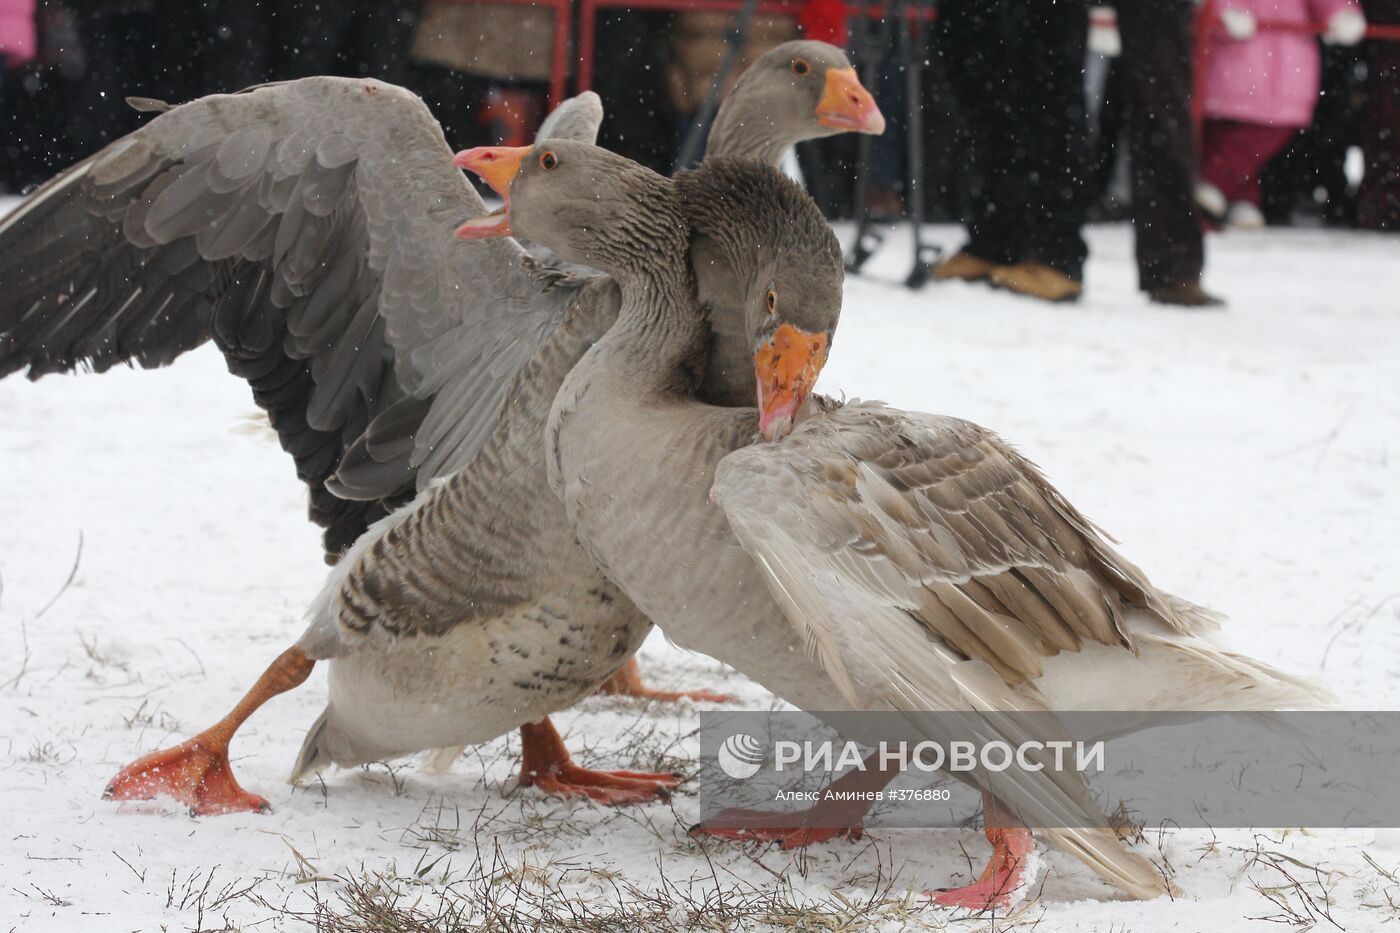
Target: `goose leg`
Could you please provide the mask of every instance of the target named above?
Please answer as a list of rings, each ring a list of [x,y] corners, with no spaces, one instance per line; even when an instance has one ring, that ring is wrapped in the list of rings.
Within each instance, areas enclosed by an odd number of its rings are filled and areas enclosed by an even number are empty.
[[[633,697],[666,702],[674,702],[685,699],[701,702],[731,702],[735,699],[730,695],[701,690],[676,692],[655,690],[644,685],[638,661],[634,656],[606,682],[596,691],[602,695],[612,695]]]
[[[1035,879],[1039,862],[1031,829],[1026,828],[1007,807],[992,795],[984,792],[984,833],[993,846],[993,855],[976,882],[959,888],[926,892],[935,902],[944,906],[966,908],[972,910],[1011,909],[1019,902]]]
[[[144,800],[162,796],[169,796],[187,805],[192,815],[213,815],[241,811],[268,812],[271,808],[265,799],[242,789],[233,775],[228,753],[230,740],[243,722],[266,701],[303,683],[316,663],[295,645],[283,652],[264,672],[231,712],[213,726],[181,744],[143,757],[123,768],[104,789],[103,798],[114,800]]]
[[[725,809],[715,816],[691,827],[690,832],[739,841],[778,841],[782,849],[792,849],[843,837],[858,841],[863,835],[862,818],[873,807],[874,799],[862,799],[860,795],[871,794],[887,785],[900,772],[882,769],[876,755],[865,760],[866,770],[853,770],[828,785],[817,802],[805,810],[784,813],[738,808]]]
[[[521,785],[536,787],[545,794],[564,797],[585,796],[599,803],[613,805],[651,801],[668,798],[671,789],[681,782],[676,774],[621,771],[603,771],[584,768],[574,763],[561,737],[549,719],[521,726],[522,752]]]

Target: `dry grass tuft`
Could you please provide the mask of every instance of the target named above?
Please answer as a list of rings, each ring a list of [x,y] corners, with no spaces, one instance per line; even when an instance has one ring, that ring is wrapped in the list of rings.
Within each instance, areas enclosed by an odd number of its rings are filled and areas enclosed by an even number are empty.
[[[1247,856],[1238,873],[1242,875],[1262,868],[1264,878],[1249,878],[1249,885],[1269,903],[1272,913],[1246,918],[1272,922],[1309,930],[1325,923],[1338,930],[1345,929],[1333,915],[1336,908],[1335,887],[1345,875],[1307,863],[1274,847],[1283,845],[1283,839],[1276,840],[1262,834],[1256,835],[1253,849],[1229,847]]]
[[[913,893],[896,898],[888,888],[856,900],[835,892],[823,898],[810,898],[766,878],[756,883],[734,880],[720,886],[713,877],[672,880],[662,871],[657,885],[645,888],[615,873],[554,859],[539,864],[505,859],[498,848],[490,862],[477,862],[467,871],[434,881],[384,872],[342,878],[331,897],[317,897],[311,909],[281,911],[284,918],[309,924],[322,933],[550,933],[669,933],[769,928],[838,933],[888,925],[890,929],[946,928],[944,918]]]

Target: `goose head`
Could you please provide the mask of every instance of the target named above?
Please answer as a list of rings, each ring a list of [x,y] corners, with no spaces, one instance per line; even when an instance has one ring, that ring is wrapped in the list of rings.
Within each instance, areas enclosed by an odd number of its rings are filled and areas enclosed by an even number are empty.
[[[753,352],[761,434],[773,441],[790,432],[824,365],[840,314],[844,268],[839,243],[810,196],[775,168],[753,160],[714,158],[670,181],[608,151],[578,142],[547,141],[528,148],[482,147],[458,153],[455,164],[477,173],[507,201],[501,213],[466,221],[456,235],[469,240],[511,235],[514,230],[567,259],[619,276],[631,276],[649,264],[684,254],[687,237],[702,237],[719,250],[742,298],[745,324]]]
[[[466,221],[456,231],[456,237],[469,240],[508,236],[517,233],[545,247],[566,260],[595,268],[622,277],[659,258],[679,239],[683,252],[685,228],[675,208],[671,182],[630,160],[584,142],[551,139],[528,147],[478,147],[457,153],[453,163],[478,175],[502,197],[505,204],[496,212]]]
[[[771,441],[787,434],[814,386],[827,357],[841,311],[844,270],[840,246],[826,219],[803,189],[776,169],[752,160],[711,158],[695,170],[677,175],[676,186],[683,210],[694,234],[705,239],[723,258],[724,275],[733,275],[742,296],[746,329],[754,361],[761,434]],[[702,280],[709,271],[697,267],[696,273]]]
[[[790,433],[826,361],[841,309],[843,268],[837,252],[829,251],[822,242],[814,249],[811,237],[803,247],[761,248],[750,277],[746,310],[756,383],[760,433],[771,442]]]
[[[721,137],[743,126],[752,134],[757,129],[771,134],[783,147],[807,139],[847,132],[881,134],[886,122],[870,92],[862,85],[847,55],[837,47],[815,40],[797,40],[783,43],[757,58],[736,82],[716,122],[715,133]],[[722,154],[742,154],[722,146]]]

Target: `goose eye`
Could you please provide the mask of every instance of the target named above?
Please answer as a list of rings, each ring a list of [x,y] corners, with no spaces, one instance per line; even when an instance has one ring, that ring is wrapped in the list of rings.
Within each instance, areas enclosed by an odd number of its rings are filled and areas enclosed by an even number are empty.
[[[775,315],[777,300],[775,291],[769,289],[766,294],[766,306],[770,315]]]
[[[539,163],[544,170],[548,171],[554,169],[558,163],[558,157],[551,151],[546,151],[539,156]]]
[[[811,70],[811,66],[806,60],[798,58],[794,60],[791,65],[791,69],[794,74],[800,76],[806,76]]]

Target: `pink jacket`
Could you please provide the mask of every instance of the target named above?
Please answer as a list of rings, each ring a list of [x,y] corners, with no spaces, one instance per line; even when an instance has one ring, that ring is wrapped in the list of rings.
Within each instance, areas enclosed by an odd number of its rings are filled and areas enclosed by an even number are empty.
[[[22,64],[35,57],[36,47],[35,0],[0,0],[0,64],[11,66]]]
[[[1234,40],[1218,28],[1211,36],[1204,80],[1204,113],[1206,117],[1282,126],[1304,127],[1311,123],[1320,83],[1320,56],[1317,37],[1306,33],[1260,30],[1253,38],[1243,41]],[[1275,21],[1324,25],[1334,12],[1349,7],[1359,10],[1356,0],[1215,0],[1216,9],[1236,8],[1252,12],[1258,22]]]

